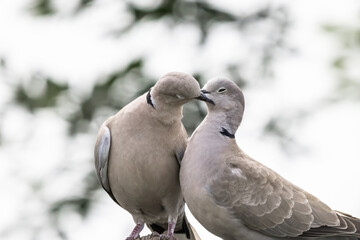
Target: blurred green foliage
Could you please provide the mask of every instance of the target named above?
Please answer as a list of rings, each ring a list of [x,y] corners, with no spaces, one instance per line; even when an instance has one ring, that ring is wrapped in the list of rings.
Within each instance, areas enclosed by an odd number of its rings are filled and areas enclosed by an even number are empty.
[[[157,81],[146,74],[144,69],[147,59],[145,55],[134,59],[130,59],[126,65],[101,76],[88,94],[74,97],[73,88],[55,76],[49,76],[41,72],[33,74],[23,81],[13,84],[13,102],[27,109],[32,113],[45,108],[51,108],[69,123],[68,138],[74,138],[79,135],[94,131],[91,126],[98,120],[102,121],[119,110],[129,102],[145,92]],[[110,37],[118,37],[125,38],[130,31],[140,24],[146,22],[153,23],[160,22],[164,23],[171,29],[178,24],[190,24],[199,30],[201,37],[199,43],[199,48],[203,46],[208,39],[210,31],[220,25],[230,24],[246,38],[246,30],[259,31],[263,41],[258,52],[253,52],[259,63],[257,71],[264,76],[271,77],[273,64],[279,49],[288,51],[286,44],[286,36],[289,25],[289,18],[285,8],[268,5],[259,6],[251,12],[243,13],[236,13],[217,8],[207,1],[199,0],[186,1],[182,0],[158,0],[150,7],[145,7],[130,1],[126,1],[126,11],[131,17],[127,24],[117,29],[106,29],[113,33]],[[335,92],[330,100],[337,100],[347,98],[360,100],[360,78],[358,70],[360,63],[360,24],[359,20],[356,26],[344,26],[330,25],[324,26],[324,30],[333,36],[339,45],[339,53],[332,62],[332,67],[337,75]],[[46,206],[50,221],[61,239],[67,239],[67,232],[63,231],[58,220],[64,210],[71,209],[83,217],[87,216],[96,197],[96,193],[99,189],[99,185],[95,176],[95,171],[84,171],[83,181],[85,185],[77,187],[77,194],[60,199]],[[296,143],[289,130],[293,124],[307,116],[310,112],[297,112],[285,115],[278,115],[270,117],[264,125],[263,131],[264,135],[275,136],[282,148],[286,151],[292,148]],[[183,122],[190,135],[202,120],[207,113],[199,101],[194,101],[184,107],[184,117]],[[51,0],[33,0],[29,7],[29,14],[35,17],[49,18],[56,17],[58,13],[55,3]],[[227,75],[242,88],[250,87],[252,81],[241,75],[243,62],[232,62],[224,66]],[[93,9],[98,0],[77,0],[75,7],[69,15],[86,14],[86,10]],[[274,27],[271,36],[266,35],[259,25],[265,21],[271,23]],[[205,72],[191,73],[199,82],[201,86],[205,83]],[[0,56],[0,71],[6,71],[7,65],[6,58]],[[72,110],[64,113],[60,110],[67,107],[66,103],[70,105]],[[40,192],[42,185],[38,184],[35,192]],[[89,158],[89,165],[94,161]],[[2,140],[0,131],[0,145]]]
[[[258,55],[262,64],[258,67],[264,74],[268,74],[275,54],[275,49],[283,47],[284,38],[288,24],[286,10],[280,7],[274,8],[263,6],[251,13],[237,15],[218,9],[205,1],[162,0],[150,8],[143,7],[131,2],[127,2],[127,9],[133,18],[129,24],[117,32],[124,37],[127,31],[135,27],[138,23],[146,21],[165,21],[170,27],[175,24],[187,22],[192,24],[202,31],[201,45],[206,41],[208,32],[213,27],[218,24],[235,23],[239,32],[261,21],[272,21],[279,29],[272,38],[264,42],[263,51]],[[65,118],[71,123],[69,133],[73,135],[79,132],[88,131],[88,127],[94,116],[102,107],[111,108],[114,112],[122,108],[125,104],[146,91],[152,86],[156,79],[148,79],[143,72],[145,56],[131,62],[125,67],[103,77],[93,88],[92,92],[78,103],[72,104],[79,104],[78,110]],[[65,94],[70,90],[68,86],[59,84],[53,77],[35,75],[28,81],[33,82],[43,77],[47,85],[39,96],[30,96],[26,91],[27,86],[17,85],[15,101],[27,107],[31,111],[44,107],[58,107],[62,102],[56,100],[60,94],[66,96],[71,103],[71,95]],[[184,118],[184,124],[190,135],[205,115],[205,111],[201,108],[199,103],[192,103],[185,107],[185,116],[192,116],[191,120]],[[56,15],[57,11],[51,0],[34,0],[30,12],[36,16],[49,17]],[[240,87],[244,87],[248,81],[239,74],[241,63],[235,63],[227,66],[228,74]],[[80,0],[77,5],[75,13],[92,7],[96,0]],[[114,94],[111,90],[135,85],[123,94]],[[199,81],[203,85],[202,73],[193,73]],[[30,90],[33,84],[29,85]]]
[[[50,107],[55,107],[57,104],[57,99],[62,92],[67,91],[69,87],[65,84],[60,84],[56,82],[51,78],[37,74],[32,76],[27,83],[27,86],[20,84],[17,88],[15,92],[15,98],[14,100],[27,108],[32,112],[39,108]],[[34,96],[29,95],[29,90],[41,88],[39,85],[44,85],[43,89],[40,90],[42,91]]]
[[[116,112],[128,103],[148,90],[158,80],[146,75],[144,68],[147,60],[146,56],[142,56],[131,60],[123,67],[112,71],[100,77],[89,93],[81,96],[74,96],[72,87],[53,76],[48,76],[42,73],[35,73],[28,78],[13,85],[14,89],[13,101],[33,113],[44,108],[51,108],[69,123],[68,138],[74,138],[79,134],[94,131],[90,125],[98,120],[103,120]],[[203,46],[208,39],[209,33],[214,27],[224,24],[232,24],[235,30],[242,33],[250,29],[255,32],[258,27],[261,35],[263,30],[258,25],[264,21],[271,22],[275,29],[270,37],[264,33],[262,45],[259,46],[260,51],[254,53],[260,64],[256,71],[260,72],[265,76],[272,76],[272,64],[279,49],[286,49],[286,37],[289,21],[286,9],[282,7],[273,7],[269,5],[260,6],[251,12],[236,14],[216,7],[205,1],[162,0],[156,1],[152,7],[144,7],[131,1],[126,2],[127,13],[131,16],[130,21],[125,25],[116,30],[110,29],[114,38],[119,37],[126,38],[126,34],[140,23],[147,22],[151,23],[160,22],[165,23],[170,29],[179,24],[191,24],[201,32],[199,47]],[[351,27],[330,25],[325,26],[324,30],[334,36],[339,44],[339,55],[335,57],[332,66],[337,75],[335,93],[331,100],[338,100],[343,97],[360,100],[360,76],[356,70],[360,64],[360,24]],[[60,228],[58,219],[64,209],[72,209],[82,216],[86,217],[96,197],[95,194],[99,187],[94,171],[84,171],[84,186],[77,190],[80,194],[63,198],[51,203],[47,210],[54,228],[61,239],[67,239],[67,233]],[[294,122],[303,119],[309,112],[298,112],[291,115],[277,115],[269,118],[263,129],[264,135],[275,136],[283,149],[288,150],[295,144],[295,140],[289,133],[289,129]],[[183,122],[190,135],[202,120],[207,112],[198,101],[185,105]],[[35,17],[51,18],[59,14],[52,0],[33,0],[28,12]],[[241,75],[243,62],[233,62],[224,66],[227,75],[242,88],[250,87],[251,81]],[[94,7],[98,0],[78,0],[70,16],[81,13],[86,15],[86,10]],[[201,86],[205,83],[204,72],[191,73],[199,82]],[[6,70],[7,63],[5,58],[0,57],[0,69]],[[64,113],[60,112],[66,104],[71,104],[72,111]],[[89,158],[89,164],[94,161]]]
[[[139,58],[129,61],[126,66],[100,77],[87,95],[74,97],[71,86],[63,83],[54,76],[47,76],[41,73],[34,74],[25,81],[14,86],[14,101],[18,104],[25,107],[31,112],[35,112],[40,109],[47,108],[52,108],[57,111],[62,108],[64,104],[70,104],[73,110],[60,116],[69,122],[68,137],[72,138],[81,133],[92,131],[91,124],[98,119],[103,119],[116,112],[129,102],[145,92],[154,84],[157,79],[153,79],[145,74],[144,67],[146,56],[140,56]],[[259,22],[266,21],[271,22],[275,29],[271,37],[264,35],[264,41],[260,47],[261,51],[256,53],[260,63],[258,71],[266,75],[271,75],[272,64],[278,49],[286,48],[284,43],[289,22],[286,10],[281,7],[261,6],[252,12],[244,14],[235,14],[216,8],[206,1],[161,0],[151,7],[142,7],[130,1],[127,2],[127,12],[132,18],[126,26],[113,31],[115,37],[120,36],[126,39],[126,33],[142,22],[164,22],[171,28],[177,24],[184,23],[191,24],[201,31],[200,47],[207,41],[209,31],[221,24],[233,24],[235,30],[241,32],[247,29],[255,30]],[[57,225],[59,214],[65,209],[70,208],[85,217],[91,208],[95,193],[99,188],[94,171],[85,174],[83,189],[77,189],[82,195],[67,197],[59,200],[48,206],[49,217],[55,223],[54,227],[62,239],[66,239],[66,233]],[[199,102],[194,102],[184,107],[184,124],[190,135],[205,116],[206,112]],[[33,16],[50,18],[56,16],[57,10],[52,0],[34,0],[31,5],[30,12]],[[225,66],[226,74],[241,87],[247,87],[250,81],[241,75],[242,62],[236,62]],[[279,132],[279,128],[274,119],[270,119],[265,130],[279,136],[286,141],[290,141],[289,137],[284,135],[283,131]],[[73,13],[77,14],[93,7],[97,0],[79,0]],[[203,72],[193,72],[193,76],[203,85],[205,81]],[[0,66],[5,67],[6,63],[5,59],[0,59]],[[90,158],[89,163],[94,162]]]
[[[323,27],[324,31],[333,36],[336,40],[339,45],[339,53],[334,59],[332,63],[333,68],[337,76],[336,81],[336,87],[333,95],[330,100],[349,99],[360,100],[360,73],[359,69],[360,63],[360,15],[357,22],[355,22],[353,26],[333,25],[326,25]]]
[[[162,0],[157,6],[150,9],[140,7],[135,4],[128,3],[128,9],[133,17],[132,21],[126,29],[129,29],[140,21],[144,20],[146,21],[165,18],[168,20],[169,25],[173,25],[179,23],[191,23],[198,27],[201,31],[202,35],[201,42],[203,43],[206,39],[209,31],[215,24],[224,23],[235,22],[240,30],[253,23],[265,19],[273,17],[274,13],[269,7],[265,7],[247,15],[241,16],[234,15],[228,12],[215,8],[205,1]]]
[[[25,80],[13,85],[14,89],[13,101],[33,113],[44,108],[50,108],[59,113],[66,103],[72,105],[72,111],[59,115],[69,123],[68,138],[74,138],[82,133],[94,131],[90,125],[99,119],[103,120],[149,89],[157,79],[147,76],[144,70],[144,66],[147,60],[145,56],[141,56],[136,59],[132,59],[123,67],[112,71],[100,77],[89,93],[83,96],[74,96],[72,87],[53,76],[48,76],[42,73],[35,73]],[[271,76],[273,64],[279,49],[286,50],[286,36],[289,25],[289,18],[285,8],[268,5],[260,6],[251,12],[237,14],[216,7],[204,0],[158,0],[150,7],[145,7],[130,1],[126,1],[126,10],[130,17],[130,21],[124,26],[109,30],[114,38],[119,37],[126,38],[126,34],[141,23],[147,22],[152,23],[161,22],[166,24],[170,29],[179,24],[190,24],[199,30],[201,37],[199,43],[199,47],[203,46],[208,39],[210,31],[220,25],[231,24],[236,31],[243,33],[250,29],[262,33],[263,29],[258,25],[263,22],[269,22],[275,27],[270,36],[264,34],[260,37],[264,40],[259,47],[260,51],[253,53],[260,63],[257,70],[264,76]],[[343,97],[360,100],[360,77],[357,71],[360,61],[360,28],[359,21],[357,26],[348,27],[344,26],[326,25],[324,30],[335,37],[336,41],[340,44],[339,55],[335,57],[332,66],[337,75],[335,93],[331,100],[338,100]],[[58,219],[64,209],[72,209],[85,218],[88,214],[96,197],[95,194],[99,187],[94,171],[84,171],[84,186],[77,190],[80,194],[63,198],[51,203],[47,208],[49,217],[54,224],[54,228],[61,239],[67,239],[67,233],[60,228]],[[294,139],[289,133],[289,129],[294,122],[299,120],[310,113],[302,112],[292,116],[277,115],[270,118],[264,126],[264,135],[275,135],[284,151],[295,144]],[[184,124],[190,135],[207,113],[198,101],[185,105],[184,110]],[[51,18],[57,16],[58,12],[53,0],[33,0],[29,7],[29,14],[35,17]],[[233,62],[224,66],[227,75],[242,88],[248,87],[251,83],[250,79],[246,79],[241,73],[243,62]],[[86,10],[93,9],[98,0],[78,0],[73,11],[69,16],[80,14],[86,14]],[[202,86],[205,81],[203,71],[191,73]],[[0,69],[6,69],[7,63],[5,58],[0,57]],[[94,161],[89,158],[89,164]]]
[[[51,0],[37,0],[35,1],[34,1],[30,8],[30,10],[33,14],[38,16],[51,15],[55,14],[55,10],[54,8]]]

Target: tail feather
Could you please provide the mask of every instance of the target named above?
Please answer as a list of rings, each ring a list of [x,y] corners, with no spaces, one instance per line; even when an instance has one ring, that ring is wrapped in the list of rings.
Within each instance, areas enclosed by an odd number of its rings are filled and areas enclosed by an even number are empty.
[[[325,225],[320,227],[314,228],[312,228],[308,231],[302,234],[303,237],[332,237],[336,236],[347,237],[355,237],[360,240],[360,219],[359,219],[348,214],[343,213],[338,211],[336,211],[338,219],[340,220],[340,222],[338,226],[327,226]]]
[[[343,218],[348,222],[352,222],[351,223],[354,227],[354,236],[359,237],[360,237],[360,219],[353,216],[349,214],[344,213],[339,211],[336,211],[338,215],[339,216]]]

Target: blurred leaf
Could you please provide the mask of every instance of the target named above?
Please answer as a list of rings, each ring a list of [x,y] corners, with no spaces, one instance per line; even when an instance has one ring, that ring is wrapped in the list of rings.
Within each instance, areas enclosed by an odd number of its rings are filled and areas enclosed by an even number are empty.
[[[92,201],[94,197],[95,192],[100,189],[100,185],[96,177],[95,170],[86,174],[83,182],[86,184],[84,188],[79,191],[84,193],[77,197],[72,197],[60,200],[50,205],[49,211],[50,215],[57,217],[62,210],[72,208],[77,212],[83,217],[87,217],[86,216],[91,208]],[[88,161],[91,162],[93,161]]]
[[[297,125],[307,117],[311,112],[307,111],[299,110],[289,113],[288,111],[286,114],[278,114],[273,117],[269,118],[268,122],[265,125],[263,131],[264,135],[271,136],[277,138],[279,144],[281,148],[284,152],[288,154],[292,154],[295,152],[302,152],[306,149],[300,143],[296,141],[296,138],[291,131],[293,126]]]
[[[162,0],[158,5],[150,8],[146,8],[138,6],[132,3],[128,3],[127,7],[129,12],[133,17],[133,19],[128,26],[123,29],[113,32],[117,35],[121,35],[135,26],[141,21],[148,21],[166,19],[170,27],[172,27],[176,24],[180,23],[191,23],[197,26],[201,33],[201,43],[205,42],[207,38],[209,30],[216,24],[223,23],[236,23],[239,29],[245,28],[253,23],[263,19],[267,19],[271,18],[271,15],[276,13],[280,9],[272,9],[267,6],[261,8],[252,13],[245,15],[235,15],[225,11],[216,8],[207,2],[198,0],[193,1],[173,0]]]
[[[336,58],[333,62],[333,67],[337,68],[338,69],[343,69],[345,66],[345,58],[344,56],[340,56]]]
[[[247,82],[241,75],[241,67],[238,65],[232,64],[227,67],[227,70],[230,76],[231,80],[233,80],[240,88],[244,88],[247,84]]]
[[[267,123],[265,126],[264,131],[265,133],[269,133],[277,135],[277,136],[284,137],[286,132],[284,129],[284,128],[283,124],[280,124],[280,120],[279,119],[271,118]]]
[[[116,71],[108,76],[107,79],[104,84],[100,84],[97,86],[103,87],[107,87],[111,86],[114,82],[122,78],[123,77],[132,70],[137,69],[142,69],[144,63],[143,59],[136,59],[131,62],[123,69]]]
[[[92,6],[92,4],[96,1],[94,0],[80,0],[80,2],[79,2],[75,12],[79,12],[86,9],[87,8]]]
[[[77,198],[64,199],[62,200],[57,202],[51,206],[50,210],[49,210],[51,215],[53,215],[57,216],[62,209],[70,207],[74,208],[76,212],[78,212],[84,217],[87,213],[89,209],[90,203],[90,199],[86,197],[79,197]]]
[[[131,2],[127,4],[127,7],[129,12],[134,18],[133,23],[137,22],[141,20],[145,17],[146,17],[150,19],[157,19],[163,17],[167,15],[172,14],[173,10],[173,6],[176,1],[177,3],[177,0],[173,1],[169,0],[163,0],[159,5],[155,7],[150,9],[146,9],[139,7],[132,3]]]
[[[55,14],[56,12],[52,4],[52,1],[50,0],[35,0],[30,8],[31,11],[34,15],[39,16],[46,16]]]
[[[56,83],[53,79],[49,77],[45,77],[37,75],[33,75],[29,81],[29,85],[25,87],[25,86],[21,84],[16,86],[15,95],[15,101],[20,104],[25,106],[31,111],[38,109],[36,108],[52,107],[56,106],[57,102],[58,95],[68,89],[68,87],[66,84],[62,84]],[[32,96],[29,94],[29,90],[36,89],[37,87],[37,80],[45,81],[45,87],[42,93],[38,96]]]
[[[322,29],[327,32],[335,32],[339,30],[339,27],[332,25],[325,25],[321,27],[323,28]]]
[[[122,69],[115,71],[104,78],[105,80],[95,85],[90,95],[80,103],[80,112],[74,113],[68,120],[71,122],[70,133],[72,135],[79,132],[84,132],[88,131],[88,127],[91,120],[93,119],[94,113],[96,110],[104,106],[111,107],[118,110],[122,108],[124,105],[120,105],[116,102],[112,101],[109,92],[115,83],[119,81],[123,81],[124,77],[132,71],[137,69],[141,74],[143,65],[143,59],[135,59]],[[133,79],[134,82],[137,79]]]
[[[7,64],[6,63],[6,59],[2,57],[0,57],[0,68],[4,68],[2,69],[6,68]]]
[[[201,122],[204,118],[206,116],[207,112],[204,107],[201,107],[202,102],[197,100],[189,103],[184,106],[183,112],[184,117],[182,121],[189,136],[191,135],[196,128]]]
[[[332,62],[332,66],[337,74],[334,92],[331,98],[329,103],[335,100],[347,99],[360,100],[360,80],[360,72],[356,70],[358,65],[360,64],[360,17],[357,26],[335,25],[327,25],[322,28],[333,36],[334,36],[340,45],[339,52]]]

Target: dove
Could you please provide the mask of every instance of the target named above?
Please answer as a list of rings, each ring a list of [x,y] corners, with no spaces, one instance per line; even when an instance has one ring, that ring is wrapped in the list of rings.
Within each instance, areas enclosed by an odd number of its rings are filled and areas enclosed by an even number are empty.
[[[114,201],[131,214],[136,225],[131,233],[126,239],[133,240],[139,237],[145,224],[151,229],[154,234],[162,239],[200,239],[195,230],[187,221],[184,210],[184,201],[181,191],[179,180],[179,165],[186,147],[188,135],[181,121],[182,117],[182,105],[194,99],[206,99],[205,95],[201,93],[199,83],[190,75],[178,72],[171,72],[161,77],[148,92],[140,96],[125,106],[116,114],[107,119],[102,125],[98,133],[94,151],[96,172],[101,185]]]
[[[261,240],[284,239],[350,239],[360,239],[360,220],[348,214],[333,210],[314,196],[286,180],[274,171],[253,159],[240,149],[235,140],[235,134],[242,120],[245,105],[242,91],[235,83],[225,78],[215,78],[206,83],[202,91],[207,97],[208,114],[191,136],[188,145],[184,154],[180,171],[180,183],[187,206],[195,218],[209,231],[225,240]]]

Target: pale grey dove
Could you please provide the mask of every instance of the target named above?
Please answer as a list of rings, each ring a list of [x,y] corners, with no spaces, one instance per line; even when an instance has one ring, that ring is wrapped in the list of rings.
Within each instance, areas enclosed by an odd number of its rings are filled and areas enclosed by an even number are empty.
[[[224,78],[218,78],[209,81],[202,90],[213,103],[207,102],[208,114],[195,131],[190,139],[182,161],[180,173],[180,182],[185,200],[190,210],[197,220],[207,229],[214,234],[226,240],[259,240],[282,239],[360,239],[360,219],[341,212],[332,210],[317,198],[291,183],[270,169],[248,156],[238,147],[234,135],[242,119],[244,108],[244,99],[243,94],[239,87],[231,81]]]
[[[199,83],[191,76],[184,73],[173,72],[165,75],[150,90],[127,105],[116,114],[105,121],[100,128],[97,138],[95,149],[95,165],[98,178],[102,186],[115,202],[128,211],[132,216],[136,225],[127,240],[132,240],[138,237],[145,224],[152,230],[154,234],[160,233],[162,239],[174,238],[173,233],[177,239],[199,239],[196,232],[188,222],[184,212],[184,202],[179,183],[179,165],[186,147],[188,135],[181,121],[182,115],[182,105],[196,98],[201,100],[205,95],[201,93]]]

